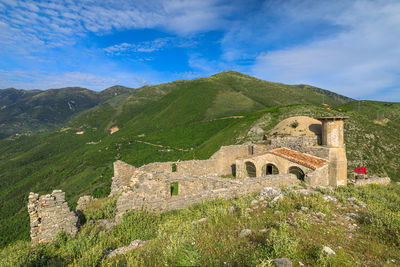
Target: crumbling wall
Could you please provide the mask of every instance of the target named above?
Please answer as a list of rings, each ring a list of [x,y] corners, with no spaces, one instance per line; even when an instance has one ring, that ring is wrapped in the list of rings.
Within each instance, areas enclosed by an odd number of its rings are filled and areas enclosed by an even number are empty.
[[[218,198],[223,198],[227,199],[253,192],[256,192],[267,186],[272,186],[276,187],[285,186],[292,186],[298,184],[300,181],[292,174],[282,174],[278,175],[271,175],[267,177],[260,178],[238,179],[233,179],[215,178],[215,177],[199,179],[198,178],[192,179],[193,183],[201,186],[203,182],[209,186],[212,180],[214,188],[205,190],[201,188],[201,187],[194,191],[184,191],[181,193],[181,184],[179,184],[179,194],[175,196],[168,195],[169,191],[165,194],[161,194],[159,198],[147,199],[142,197],[138,197],[139,188],[131,191],[123,192],[117,201],[117,220],[121,218],[122,214],[130,210],[136,210],[144,208],[161,212],[164,212],[172,210],[186,208],[191,205],[197,203],[207,200],[212,200]],[[177,179],[172,178],[169,180],[165,180],[166,184],[165,190],[169,190],[169,184]],[[188,181],[187,176],[184,180]],[[188,186],[189,181],[185,186]]]
[[[81,196],[78,200],[76,210],[79,211],[83,211],[93,200],[94,202],[94,198],[91,196],[85,195],[87,196]]]
[[[389,177],[367,176],[369,175],[361,174],[357,174],[355,178],[356,178],[353,182],[354,186],[364,186],[370,184],[386,185],[390,184],[391,180]]]
[[[132,177],[135,173],[136,169],[137,168],[133,166],[122,161],[118,160],[118,161],[114,162],[113,166],[114,168],[114,177],[112,177],[112,182],[110,196],[113,196],[122,191],[128,188]]]
[[[178,162],[176,163],[177,167],[177,171],[176,172],[180,174],[185,174],[189,176],[217,176],[218,174],[217,161],[212,159],[208,159],[210,160],[193,160]]]
[[[252,146],[246,145],[233,145],[229,146],[223,146],[215,153],[209,158],[216,161],[217,167],[216,167],[218,175],[223,175],[232,174],[232,170],[234,163],[235,165],[235,161],[238,157],[242,157],[247,156],[253,153],[254,153]]]
[[[310,172],[305,175],[305,183],[306,183],[311,186],[328,186],[329,184],[329,165],[325,165],[324,167],[318,168],[314,171]]]
[[[144,165],[137,169],[141,170],[139,171],[150,172],[164,172],[168,173],[172,172],[172,165],[177,162],[153,162],[155,163],[150,163],[146,165]]]
[[[74,212],[70,210],[66,201],[65,200],[65,193],[60,190],[55,190],[50,194],[39,196],[39,194],[33,193],[31,192],[28,199],[28,210],[30,218],[31,234],[32,245],[34,245],[53,240],[59,232],[63,231],[74,236],[78,230],[78,217]]]
[[[318,140],[317,136],[310,137],[310,136],[280,136],[270,139],[271,143],[271,147],[274,148],[285,147],[293,150],[302,151],[302,149],[306,147],[310,147],[318,145]]]
[[[198,194],[199,191],[210,190],[218,189],[222,188],[231,187],[232,185],[240,183],[235,179],[228,179],[213,177],[201,177],[179,176],[172,176],[168,178],[169,183],[178,182],[178,191],[180,196],[194,195]]]
[[[329,148],[320,146],[316,146],[314,147],[308,147],[302,148],[301,152],[310,154],[317,157],[329,160],[329,152],[330,152]]]

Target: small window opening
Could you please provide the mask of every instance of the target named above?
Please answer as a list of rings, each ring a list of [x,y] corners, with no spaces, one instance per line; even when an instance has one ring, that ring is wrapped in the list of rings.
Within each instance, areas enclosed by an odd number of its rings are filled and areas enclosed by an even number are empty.
[[[172,182],[170,186],[170,192],[171,196],[176,195],[178,195],[178,182]]]
[[[232,164],[231,167],[232,174],[235,178],[236,176],[236,164]]]
[[[268,164],[264,166],[262,172],[264,177],[265,176],[270,175],[274,175],[279,174],[279,171],[277,167],[273,164]]]
[[[174,162],[174,164],[172,164],[172,172],[177,172],[177,166]]]

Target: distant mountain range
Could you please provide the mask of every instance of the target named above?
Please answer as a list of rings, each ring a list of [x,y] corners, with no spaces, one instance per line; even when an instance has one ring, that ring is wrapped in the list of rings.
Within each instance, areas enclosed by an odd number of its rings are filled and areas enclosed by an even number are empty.
[[[196,86],[200,83],[205,88],[212,88],[216,104],[207,111],[206,117],[210,117],[228,114],[235,111],[251,111],[276,105],[296,104],[318,104],[324,101],[331,105],[337,105],[353,100],[326,90],[307,85],[288,85],[264,81],[236,72],[228,71],[206,78],[197,79],[192,81],[186,80],[153,86],[146,86],[138,89],[134,89],[121,86],[114,86],[97,93],[85,88],[73,87],[45,90],[25,90],[12,88],[0,90],[0,139],[15,134],[23,134],[52,129],[65,123],[75,115],[123,94],[126,97],[140,91],[152,91],[161,90],[172,91],[184,87]],[[326,95],[326,100],[322,97]]]
[[[115,86],[100,92],[92,91],[84,88],[74,87],[70,87],[58,89],[52,89],[43,91],[39,90],[19,90],[11,88],[0,90],[0,139],[14,134],[21,134],[42,131],[56,127],[68,121],[71,117],[80,112],[88,109],[121,94],[129,94],[133,89],[120,86]]]

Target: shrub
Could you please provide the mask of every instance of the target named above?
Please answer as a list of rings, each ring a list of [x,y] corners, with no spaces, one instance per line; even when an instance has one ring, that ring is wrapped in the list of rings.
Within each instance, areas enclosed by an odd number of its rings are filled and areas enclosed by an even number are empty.
[[[127,245],[132,241],[136,239],[145,240],[153,239],[156,235],[159,223],[160,223],[161,217],[159,214],[145,210],[141,210],[139,211],[134,211],[128,212],[124,214],[120,223],[112,229],[111,234],[112,235],[119,240],[122,245]]]
[[[107,198],[95,200],[90,203],[89,204],[83,211],[83,214],[86,220],[112,219],[115,218],[117,197],[112,197],[114,198]]]

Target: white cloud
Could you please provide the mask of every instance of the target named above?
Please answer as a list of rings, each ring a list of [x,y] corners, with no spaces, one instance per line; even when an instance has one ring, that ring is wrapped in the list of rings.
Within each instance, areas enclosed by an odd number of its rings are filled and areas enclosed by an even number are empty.
[[[152,41],[148,41],[137,43],[123,43],[114,45],[103,49],[108,55],[119,55],[131,53],[148,53],[164,49],[171,44],[174,39],[170,38],[159,38]]]
[[[323,9],[318,5],[311,13],[344,29],[335,35],[314,41],[310,43],[286,49],[266,52],[259,55],[253,67],[253,74],[261,78],[293,84],[306,83],[333,90],[337,92],[351,97],[378,98],[385,93],[386,88],[392,88],[400,85],[400,75],[398,71],[400,67],[400,3],[396,1],[358,1],[349,3],[343,8],[329,9],[329,5]],[[304,13],[308,16],[309,12],[302,12],[309,9],[309,6],[297,7],[294,13],[299,16]]]
[[[38,42],[31,44],[31,38],[25,33],[29,32],[36,39],[41,41],[48,46],[54,46],[74,43],[77,38],[90,32],[102,34],[115,30],[158,28],[184,35],[197,32],[218,29],[224,24],[225,18],[231,14],[232,9],[228,4],[222,5],[220,1],[208,0],[201,1],[193,0],[184,0],[124,1],[120,0],[102,1],[59,0],[51,1],[35,1],[25,0],[16,2],[9,0],[0,0],[0,4],[7,7],[0,10],[0,21],[9,26],[0,28],[0,34],[3,40],[2,44],[11,43],[10,49],[18,44],[22,50]]]
[[[117,84],[135,88],[151,83],[148,80],[157,80],[156,74],[152,73],[139,74],[125,73],[121,72],[115,73],[110,73],[110,75],[104,75],[88,73],[78,72],[54,73],[19,70],[15,70],[9,71],[0,69],[0,88],[7,88],[11,87],[21,89],[47,89],[78,86],[94,90],[102,90]]]
[[[121,55],[126,55],[134,53],[151,53],[153,52],[167,49],[171,47],[192,47],[196,45],[196,40],[188,38],[166,37],[164,38],[158,38],[151,41],[145,41],[137,43],[126,43],[126,42],[107,47],[103,49],[106,53],[106,54],[111,56],[114,55],[120,56]]]

